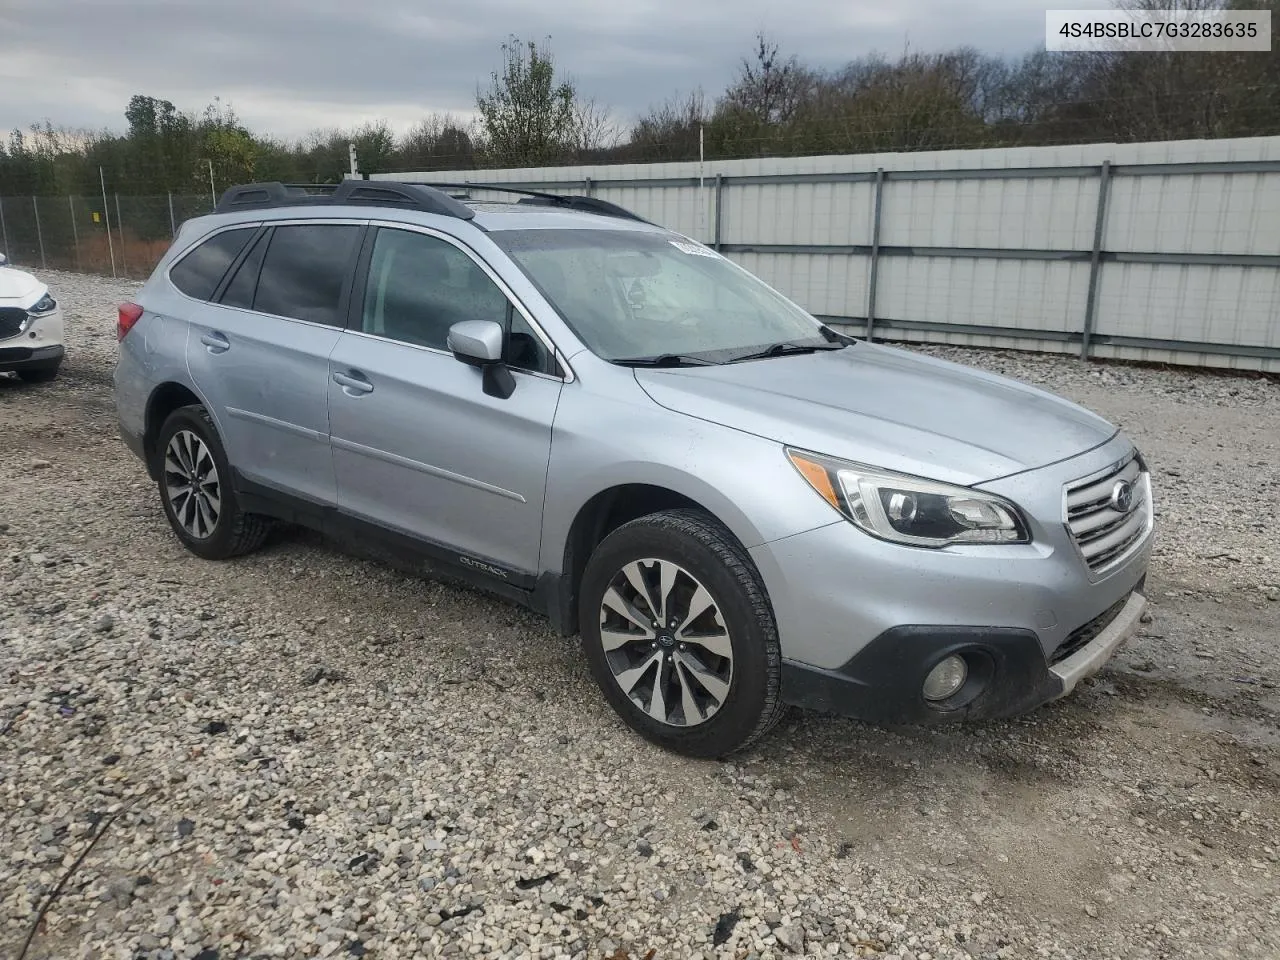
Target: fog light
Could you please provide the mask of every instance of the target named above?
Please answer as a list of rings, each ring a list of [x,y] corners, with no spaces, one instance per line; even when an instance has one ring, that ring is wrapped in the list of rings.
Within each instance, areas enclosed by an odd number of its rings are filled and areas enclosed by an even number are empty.
[[[924,681],[922,691],[925,698],[931,701],[939,701],[947,699],[961,689],[967,678],[968,670],[964,659],[957,655],[950,655],[942,660],[929,672]]]

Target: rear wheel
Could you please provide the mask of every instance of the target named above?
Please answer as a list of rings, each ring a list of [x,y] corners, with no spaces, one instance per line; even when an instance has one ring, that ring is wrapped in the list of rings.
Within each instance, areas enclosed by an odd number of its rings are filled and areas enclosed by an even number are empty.
[[[231,480],[231,469],[211,418],[202,405],[189,405],[172,412],[159,430],[155,451],[159,488],[165,513],[176,535],[191,552],[205,559],[221,560],[252,551],[260,545],[269,530],[269,520],[241,511]]]
[[[594,677],[612,706],[634,730],[664,747],[693,756],[717,757],[745,747],[769,731],[784,712],[779,695],[781,656],[773,615],[758,574],[745,551],[721,524],[700,510],[682,509],[646,516],[619,527],[600,544],[588,562],[580,592],[580,621],[585,649]]]
[[[27,383],[40,383],[52,381],[56,378],[59,371],[59,363],[46,366],[25,368],[17,371],[18,377]]]

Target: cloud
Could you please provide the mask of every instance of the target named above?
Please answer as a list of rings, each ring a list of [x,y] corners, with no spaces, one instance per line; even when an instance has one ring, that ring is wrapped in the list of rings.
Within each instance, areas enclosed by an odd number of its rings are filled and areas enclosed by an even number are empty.
[[[430,0],[218,0],[5,0],[0,17],[0,130],[48,119],[61,126],[121,129],[128,98],[136,92],[170,100],[183,110],[198,112],[216,96],[231,104],[245,123],[257,132],[291,139],[316,129],[384,118],[401,130],[429,112],[472,115],[476,90],[500,64],[499,44],[510,34],[537,40],[549,35],[559,66],[575,78],[582,92],[612,107],[618,118],[628,122],[649,106],[699,86],[712,95],[725,87],[760,28],[809,65],[834,65],[872,51],[935,50],[967,44],[992,53],[1017,54],[1043,44],[1043,10],[1020,0],[915,0],[835,2],[827,0],[616,0]],[[1075,0],[1077,6],[1105,6],[1105,0]]]

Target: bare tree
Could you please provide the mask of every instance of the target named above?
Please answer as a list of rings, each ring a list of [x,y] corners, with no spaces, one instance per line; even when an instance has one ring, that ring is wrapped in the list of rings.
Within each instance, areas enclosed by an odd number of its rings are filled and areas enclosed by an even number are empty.
[[[607,150],[616,146],[621,138],[621,130],[608,107],[599,103],[593,98],[583,98],[575,103],[576,151],[580,155]]]
[[[476,145],[473,133],[474,124],[468,124],[449,114],[434,113],[420,120],[407,132],[398,145],[399,163],[406,168],[413,170],[460,169],[473,166],[475,162]]]
[[[628,156],[645,160],[665,160],[686,159],[697,156],[699,131],[711,118],[705,95],[700,89],[685,95],[676,95],[641,116],[632,130],[627,147]]]
[[[762,33],[757,33],[754,57],[742,59],[738,80],[724,93],[723,104],[752,116],[762,125],[785,125],[791,121],[799,107],[811,93],[815,77],[812,72],[802,67],[794,55],[785,59],[779,54],[779,45]]]

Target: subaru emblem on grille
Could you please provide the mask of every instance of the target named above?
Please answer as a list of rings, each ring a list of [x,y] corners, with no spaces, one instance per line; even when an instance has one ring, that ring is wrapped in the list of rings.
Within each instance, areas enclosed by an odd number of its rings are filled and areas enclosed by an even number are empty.
[[[1111,508],[1121,513],[1127,513],[1133,508],[1133,488],[1131,483],[1125,480],[1118,480],[1113,487],[1109,500]]]

